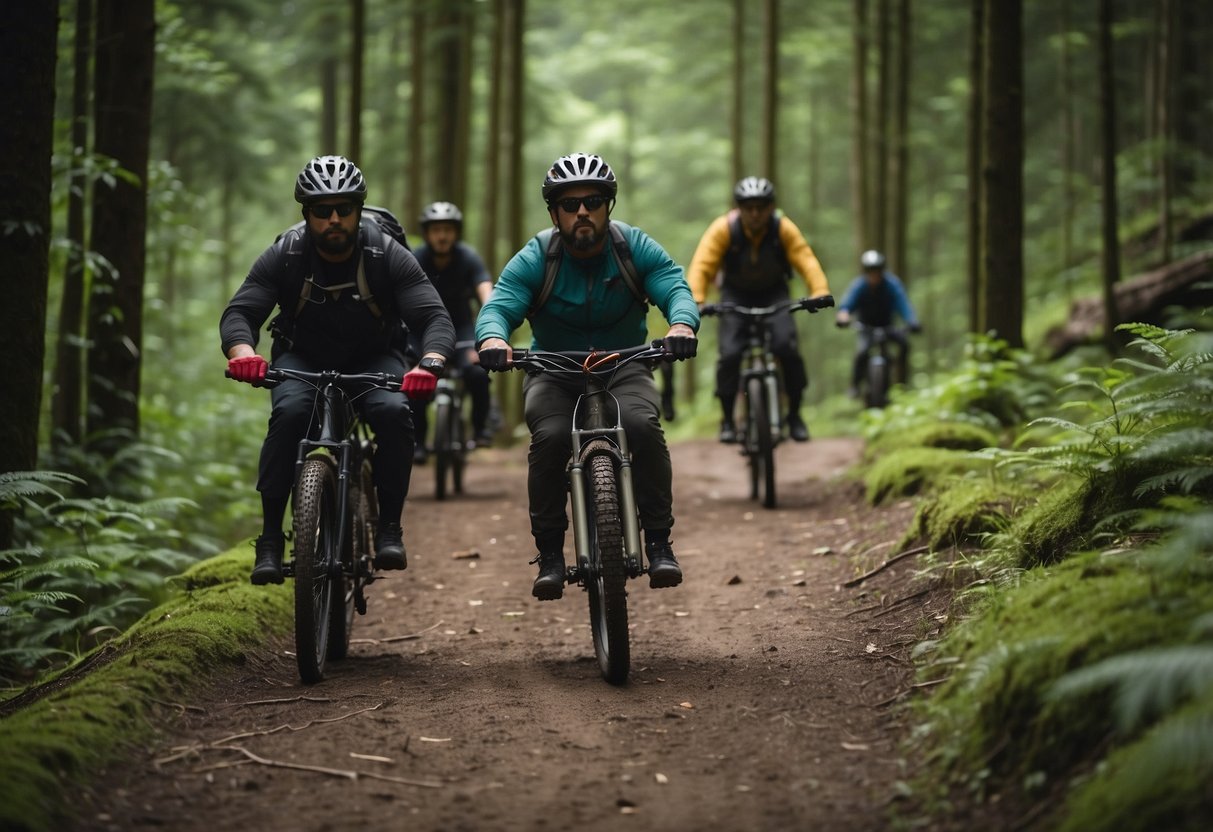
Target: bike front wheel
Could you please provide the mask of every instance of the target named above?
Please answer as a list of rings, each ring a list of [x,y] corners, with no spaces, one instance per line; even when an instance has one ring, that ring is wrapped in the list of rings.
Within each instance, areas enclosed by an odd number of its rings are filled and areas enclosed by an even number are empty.
[[[293,511],[295,603],[295,642],[297,663],[302,681],[312,684],[323,679],[332,621],[335,592],[340,582],[332,579],[333,570],[340,568],[340,555],[337,531],[336,478],[330,460],[320,456],[305,459],[296,488]]]
[[[866,376],[866,403],[869,408],[883,408],[887,403],[889,380],[889,366],[887,360],[882,356],[877,356],[869,359]]]
[[[752,377],[746,383],[747,423],[746,447],[750,469],[751,487],[751,499],[757,499],[761,496],[764,507],[773,509],[776,499],[774,456],[774,440],[764,384],[762,378]]]
[[[592,633],[596,656],[604,679],[611,684],[624,684],[629,673],[630,659],[626,583],[627,577],[617,476],[614,460],[609,454],[602,453],[590,457],[587,467],[588,474],[589,552],[589,573],[586,580]]]
[[[438,403],[435,408],[434,452],[435,494],[436,500],[444,500],[447,495],[448,472],[454,472],[453,448],[452,443],[455,438],[452,428],[454,417],[454,409],[450,400],[446,399]]]

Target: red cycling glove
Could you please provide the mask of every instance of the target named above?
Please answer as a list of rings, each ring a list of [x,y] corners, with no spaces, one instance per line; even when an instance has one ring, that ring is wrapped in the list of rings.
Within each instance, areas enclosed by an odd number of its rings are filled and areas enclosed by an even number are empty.
[[[433,373],[416,367],[405,374],[402,381],[401,390],[411,399],[424,400],[432,398],[437,384],[437,378]]]
[[[260,354],[229,359],[228,370],[231,377],[239,381],[257,385],[264,380],[268,366],[266,361]]]

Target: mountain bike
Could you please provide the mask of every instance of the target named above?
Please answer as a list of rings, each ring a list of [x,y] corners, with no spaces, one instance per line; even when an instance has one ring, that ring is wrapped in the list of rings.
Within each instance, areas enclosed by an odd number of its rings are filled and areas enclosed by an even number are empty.
[[[892,326],[879,326],[867,325],[855,320],[850,325],[860,331],[860,337],[866,340],[866,366],[862,381],[865,406],[871,408],[884,408],[888,403],[889,391],[895,380],[903,380],[895,377],[894,366],[895,355],[891,354],[891,344],[896,342],[895,334],[902,331]]]
[[[312,427],[298,446],[292,501],[291,559],[283,564],[283,575],[294,579],[296,661],[302,681],[309,684],[323,680],[326,661],[346,657],[355,614],[366,614],[365,586],[374,580],[373,543],[378,521],[378,504],[372,474],[373,444],[369,427],[361,420],[352,404],[359,396],[372,388],[400,390],[401,376],[383,373],[344,374],[333,371],[314,372],[270,367],[261,386],[271,387],[289,379],[305,382],[317,390]]]
[[[464,410],[464,386],[461,367],[454,361],[449,363],[444,375],[439,378],[434,397],[434,428],[432,450],[434,455],[435,485],[435,499],[444,500],[448,493],[447,486],[449,481],[452,493],[463,494],[463,479],[470,447],[468,439],[469,433],[468,420]],[[475,347],[475,341],[462,341],[455,344],[456,354]]]
[[[811,314],[834,305],[834,297],[827,295],[817,298],[803,298],[797,301],[784,301],[765,307],[748,307],[729,302],[704,305],[700,312],[702,316],[737,315],[744,318],[747,342],[742,363],[741,389],[744,412],[741,452],[747,459],[750,478],[750,499],[756,500],[761,497],[764,508],[775,508],[776,492],[774,448],[785,439],[785,427],[780,398],[781,385],[776,358],[771,351],[769,327],[764,323],[772,316],[783,311],[808,310]]]
[[[619,414],[619,403],[609,388],[619,369],[635,361],[654,363],[673,360],[659,339],[648,345],[611,352],[561,352],[513,350],[512,366],[531,374],[545,374],[582,379],[585,385],[573,411],[572,456],[566,472],[571,495],[575,564],[566,571],[566,583],[580,585],[587,593],[593,644],[602,675],[611,684],[624,684],[631,669],[626,582],[647,572],[643,564],[639,517],[633,487],[633,470],[627,439]]]

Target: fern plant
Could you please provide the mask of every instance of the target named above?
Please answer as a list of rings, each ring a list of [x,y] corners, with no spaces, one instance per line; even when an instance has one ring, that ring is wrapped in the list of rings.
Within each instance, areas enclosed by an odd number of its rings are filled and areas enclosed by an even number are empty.
[[[65,495],[58,488],[85,486],[84,480],[69,474],[42,471],[0,474],[0,510],[20,512],[19,534],[25,539],[19,547],[0,552],[0,678],[15,682],[76,656],[112,634],[120,632],[145,609],[165,597],[165,578],[179,572],[192,561],[169,522],[188,501],[177,499],[137,502],[106,498],[82,498]]]

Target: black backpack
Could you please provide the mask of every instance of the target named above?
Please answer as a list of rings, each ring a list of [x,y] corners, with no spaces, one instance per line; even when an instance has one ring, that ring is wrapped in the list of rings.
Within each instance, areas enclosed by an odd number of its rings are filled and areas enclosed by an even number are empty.
[[[405,231],[396,216],[389,209],[364,204],[361,210],[361,229],[363,254],[353,283],[330,287],[335,290],[354,288],[358,297],[376,319],[384,318],[384,312],[375,298],[375,287],[384,287],[384,255],[385,237],[390,237],[411,251]],[[281,247],[283,267],[290,285],[299,285],[299,297],[292,311],[283,306],[283,311],[271,321],[269,328],[275,337],[285,338],[289,343],[296,318],[310,299],[313,285],[307,278],[308,260],[311,255],[306,244],[305,221],[301,220],[279,234],[274,242]],[[393,334],[392,343],[397,346],[406,340],[407,333],[397,315],[391,315],[397,321],[394,325],[399,332]]]
[[[546,252],[545,261],[544,281],[527,314],[528,320],[542,308],[550,296],[560,265],[564,249],[563,241],[553,228],[548,228],[536,235]],[[610,221],[609,228],[611,242],[610,249],[626,285],[636,300],[647,308],[648,299],[632,257],[631,250],[626,238],[615,222]]]

